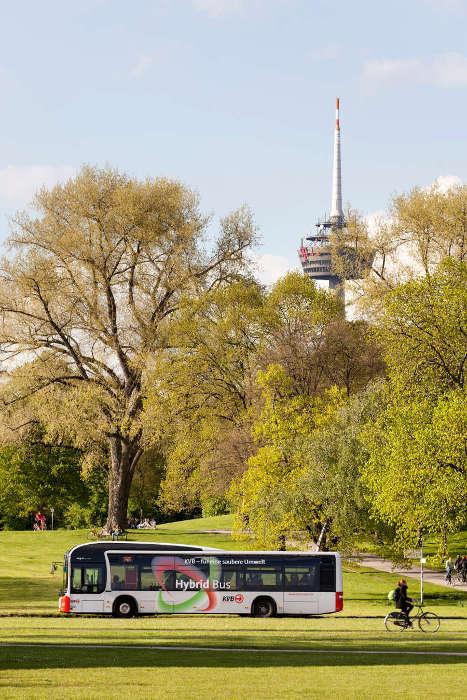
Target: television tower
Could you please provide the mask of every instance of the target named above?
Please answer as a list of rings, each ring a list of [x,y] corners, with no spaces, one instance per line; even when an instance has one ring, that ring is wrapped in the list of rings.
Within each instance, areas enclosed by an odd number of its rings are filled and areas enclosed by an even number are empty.
[[[348,246],[342,240],[342,245],[334,246],[334,254],[342,258],[345,263],[345,277],[341,278],[336,272],[333,265],[333,253],[331,249],[331,233],[336,235],[334,241],[339,243],[339,235],[346,228],[346,224],[342,204],[341,155],[340,108],[340,100],[336,97],[336,117],[334,135],[334,146],[331,208],[329,217],[325,217],[323,221],[318,221],[316,225],[316,232],[302,239],[299,254],[303,270],[311,279],[328,281],[330,290],[334,290],[340,299],[345,303],[345,292],[344,285],[346,279],[357,279],[362,277],[363,269],[371,265],[372,260],[368,261],[361,258],[355,249]]]

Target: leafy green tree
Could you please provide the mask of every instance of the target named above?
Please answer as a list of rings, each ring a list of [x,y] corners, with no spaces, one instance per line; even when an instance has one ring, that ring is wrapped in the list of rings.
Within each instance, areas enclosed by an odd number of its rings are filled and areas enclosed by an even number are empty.
[[[369,324],[362,320],[350,321],[339,319],[326,325],[324,343],[319,352],[319,361],[323,368],[323,374],[330,386],[335,385],[345,388],[348,395],[363,389],[373,379],[384,374],[385,368],[380,346],[371,335]]]
[[[370,459],[363,471],[365,483],[370,492],[373,511],[396,528],[399,550],[416,540],[418,529],[439,535],[443,548],[447,532],[456,530],[465,523],[467,494],[466,445],[466,401],[464,383],[464,371],[466,358],[467,308],[467,268],[464,262],[449,258],[441,262],[436,270],[424,277],[399,286],[385,296],[383,307],[384,311],[378,321],[377,335],[382,345],[389,373],[387,405],[374,423],[368,425],[365,440]]]
[[[6,527],[12,528],[21,527],[31,527],[32,515],[40,509],[44,511],[50,522],[50,507],[54,508],[54,520],[57,525],[63,524],[64,514],[71,504],[75,503],[82,507],[87,504],[89,497],[89,490],[81,478],[81,456],[77,450],[69,447],[54,446],[30,439],[20,444],[13,444],[0,448],[0,482],[3,486],[0,490],[0,519]]]
[[[239,482],[231,486],[231,497],[237,505],[236,529],[240,531],[246,527],[253,532],[260,545],[267,547],[284,547],[286,536],[298,530],[307,530],[312,539],[317,539],[322,526],[322,511],[320,502],[302,486],[305,474],[303,459],[304,447],[317,427],[327,422],[345,398],[342,390],[330,389],[321,398],[294,394],[293,383],[281,365],[270,365],[267,371],[258,373],[258,380],[263,392],[263,409],[254,427],[254,436],[258,445],[257,452],[248,459],[248,468]]]
[[[263,302],[262,290],[254,282],[240,282],[210,291],[195,301],[191,300],[181,308],[177,323],[172,326],[169,338],[170,349],[159,353],[148,376],[145,405],[142,420],[149,444],[160,450],[166,457],[166,473],[162,484],[161,507],[174,512],[199,508],[205,499],[222,497],[234,476],[243,470],[244,458],[251,440],[244,426],[251,400],[251,375],[260,335],[260,315]]]
[[[420,530],[440,537],[441,552],[445,554],[447,533],[456,531],[466,523],[467,513],[467,478],[465,437],[467,433],[467,404],[464,392],[457,388],[436,398],[416,398],[411,400],[403,393],[392,393],[388,405],[374,423],[368,425],[364,441],[370,457],[362,470],[364,482],[369,492],[369,499],[374,514],[394,526],[396,530],[396,547],[401,551],[416,544]]]
[[[300,461],[304,468],[297,489],[318,504],[323,525],[323,536],[320,544],[323,549],[327,542],[343,551],[352,551],[363,539],[369,539],[381,544],[393,535],[372,510],[369,501],[369,491],[362,479],[362,474],[367,464],[369,452],[362,439],[362,432],[368,423],[373,423],[384,408],[386,399],[385,382],[380,379],[370,383],[359,393],[353,395],[342,404],[305,439],[300,450]]]
[[[237,279],[245,267],[245,253],[256,235],[249,213],[244,208],[222,219],[220,235],[207,254],[202,245],[207,220],[199,213],[197,197],[180,183],[164,179],[138,181],[111,169],[85,168],[73,179],[48,191],[42,190],[35,199],[36,217],[18,214],[9,244],[15,254],[2,264],[0,346],[2,359],[15,371],[4,387],[3,400],[11,415],[5,415],[13,427],[25,422],[17,416],[23,402],[35,396],[34,410],[45,425],[51,440],[64,435],[82,449],[92,450],[95,443],[109,455],[109,498],[107,528],[125,527],[131,480],[144,449],[141,417],[143,406],[143,387],[149,361],[166,343],[168,328],[177,314],[182,298],[193,297]]]
[[[466,358],[467,324],[467,265],[449,258],[443,261],[434,273],[399,286],[385,296],[382,313],[378,320],[376,334],[382,345],[385,359],[393,382],[400,382],[407,390],[431,394],[463,387]]]
[[[330,325],[341,316],[342,308],[338,299],[326,290],[319,289],[306,275],[293,272],[286,275],[273,286],[265,301],[263,316],[263,339],[260,347],[258,360],[262,368],[266,369],[269,364],[280,364],[285,370],[292,383],[293,393],[310,396],[321,392],[330,385],[322,360],[322,355],[326,342],[326,332]]]

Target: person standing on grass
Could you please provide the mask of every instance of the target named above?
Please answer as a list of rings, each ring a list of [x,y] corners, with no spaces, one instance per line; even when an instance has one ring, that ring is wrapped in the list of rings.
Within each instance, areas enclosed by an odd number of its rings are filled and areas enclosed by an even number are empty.
[[[406,622],[409,627],[413,627],[409,617],[412,609],[413,609],[412,598],[408,597],[408,587],[407,583],[405,579],[401,579],[398,583],[398,586],[395,590],[395,596],[396,608],[400,609],[406,618]]]
[[[450,557],[446,560],[445,564],[446,574],[445,579],[448,584],[451,584],[452,580],[453,563],[451,557]]]

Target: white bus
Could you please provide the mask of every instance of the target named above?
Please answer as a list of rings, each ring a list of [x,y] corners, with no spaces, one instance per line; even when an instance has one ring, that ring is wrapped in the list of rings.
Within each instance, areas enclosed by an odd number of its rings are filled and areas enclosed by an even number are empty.
[[[212,613],[252,615],[258,617],[270,617],[276,615],[309,615],[340,612],[343,608],[343,592],[341,559],[338,553],[227,551],[200,547],[162,543],[122,542],[95,542],[76,546],[64,555],[64,589],[59,600],[59,610],[64,613],[109,614],[118,617],[129,617],[140,614]]]

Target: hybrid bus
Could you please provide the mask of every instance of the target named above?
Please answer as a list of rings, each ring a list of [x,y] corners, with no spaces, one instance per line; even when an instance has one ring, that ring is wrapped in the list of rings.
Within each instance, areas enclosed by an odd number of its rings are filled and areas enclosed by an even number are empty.
[[[238,614],[266,617],[277,615],[310,615],[338,612],[343,609],[342,565],[340,555],[335,552],[286,552],[228,551],[192,546],[165,543],[119,542],[95,542],[76,546],[64,555],[64,585],[59,601],[59,611],[66,613],[107,614],[120,617],[148,614],[205,613]]]

